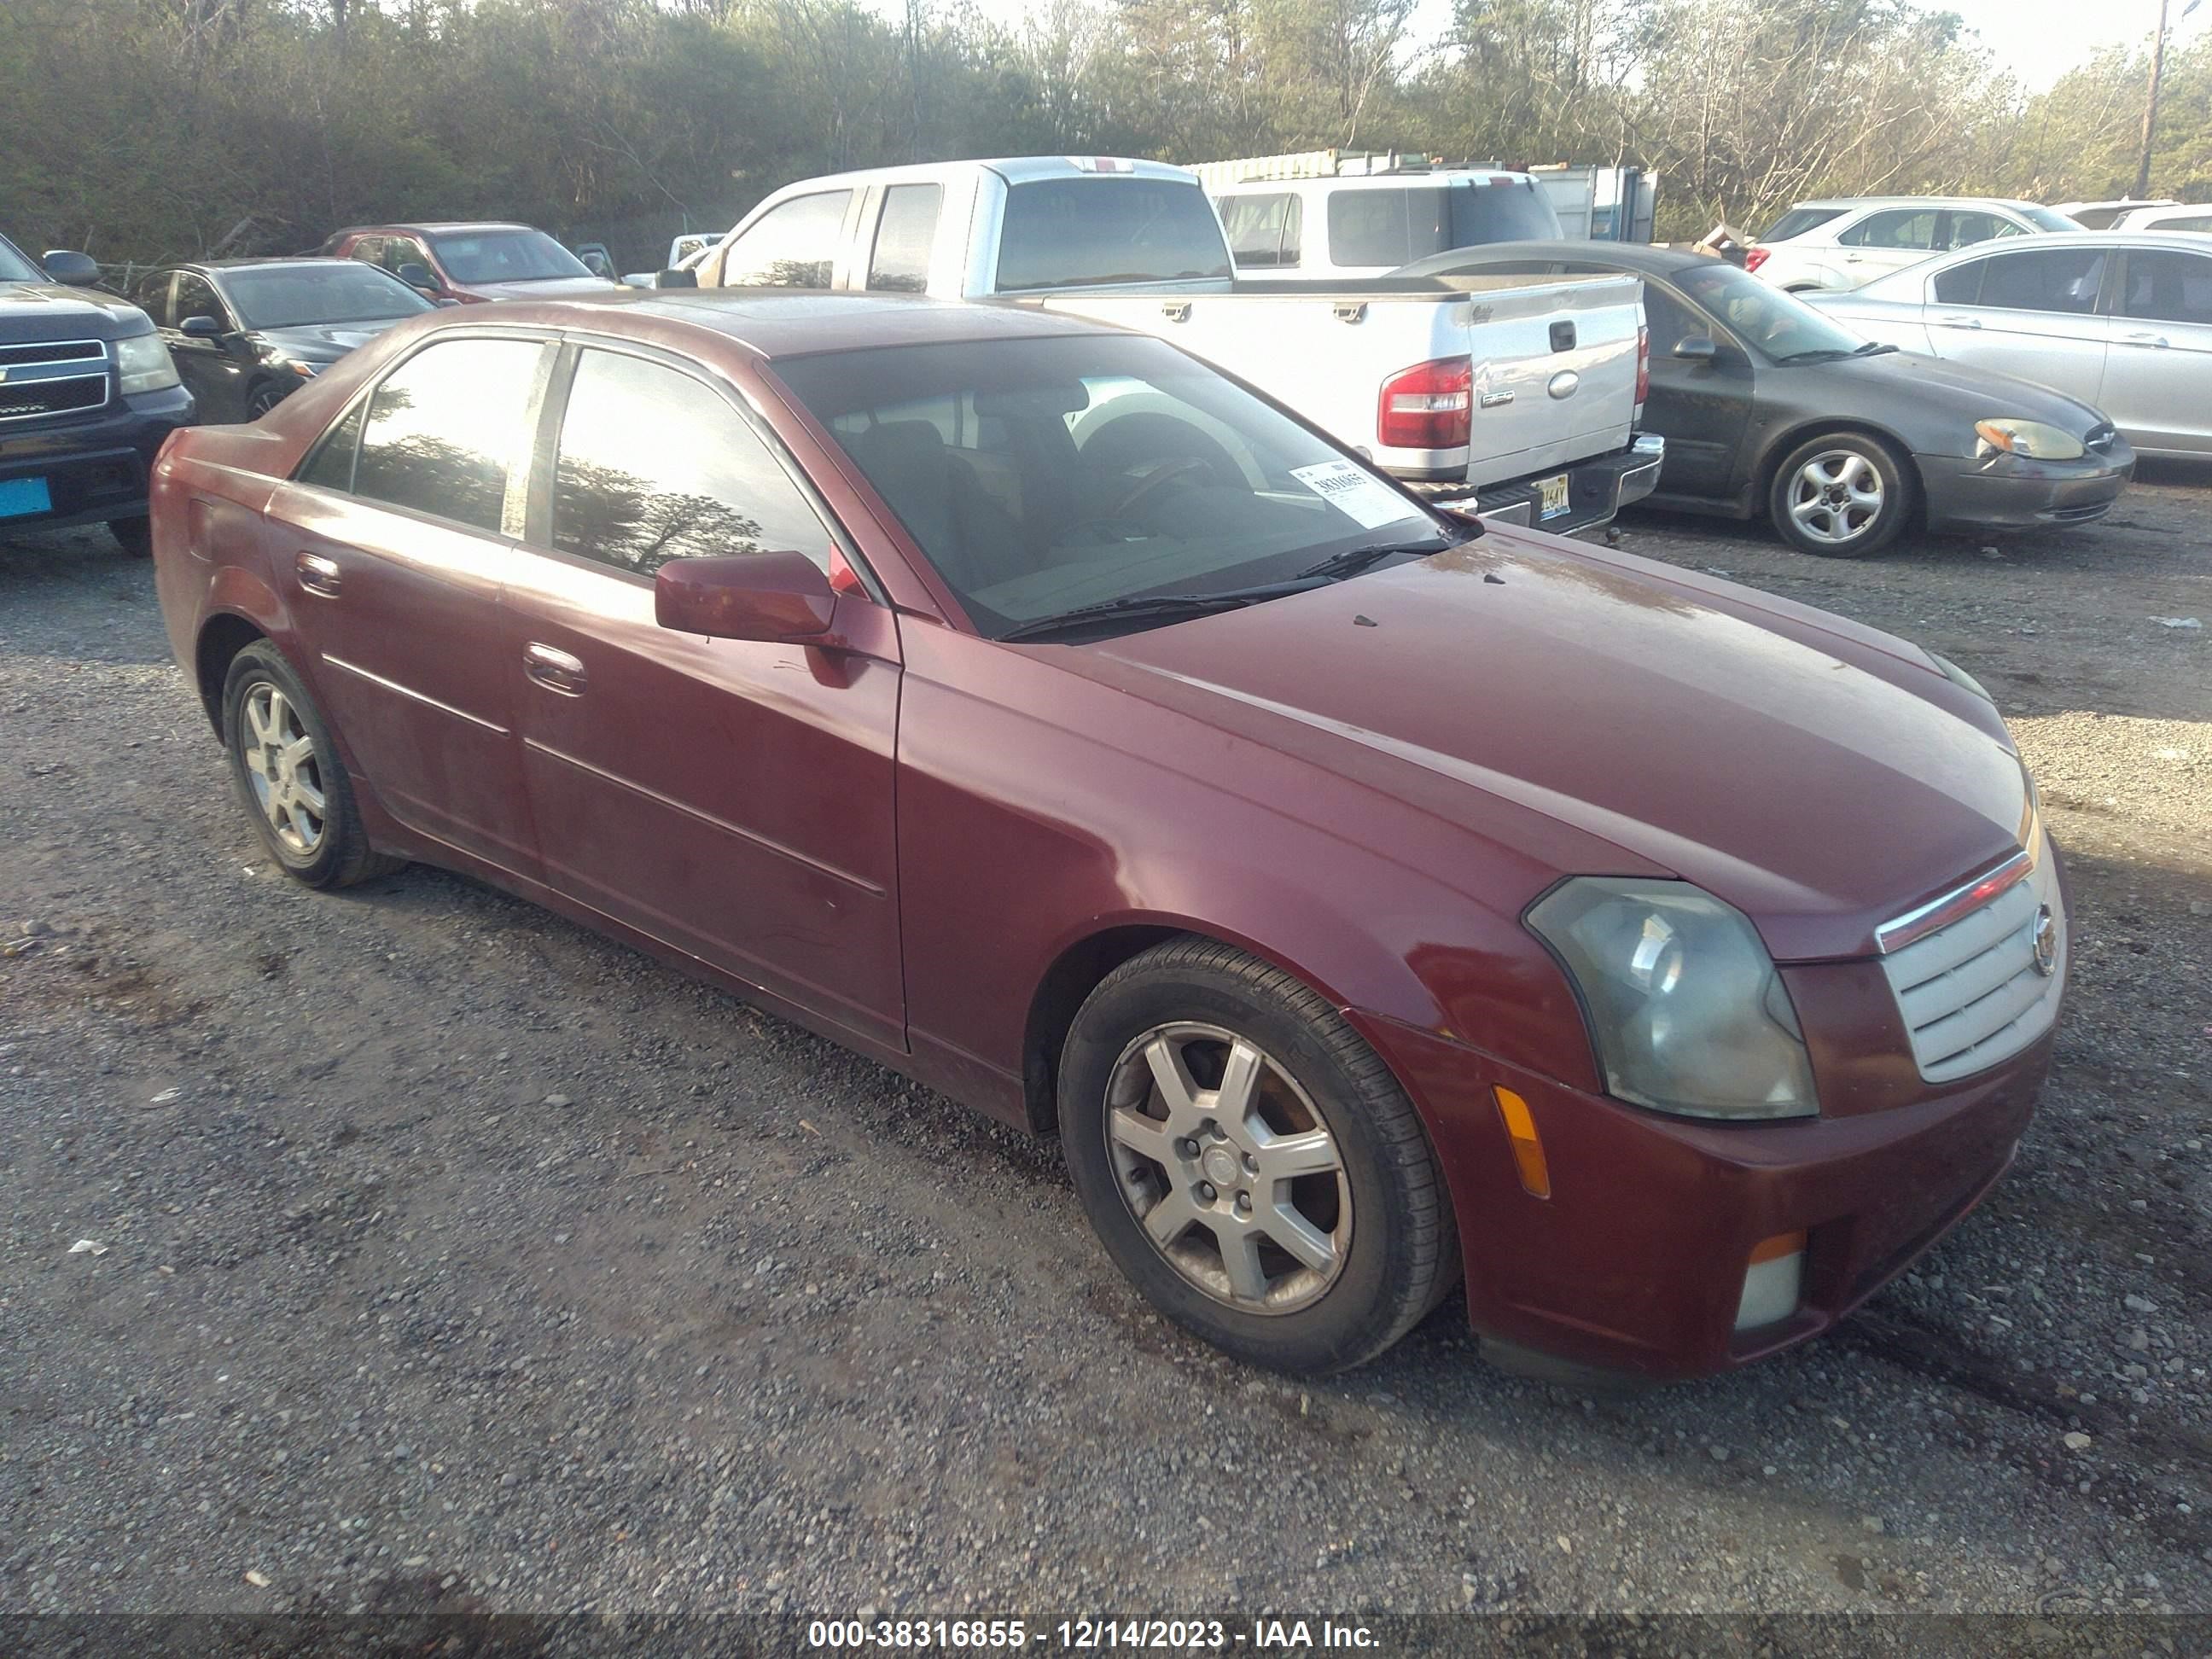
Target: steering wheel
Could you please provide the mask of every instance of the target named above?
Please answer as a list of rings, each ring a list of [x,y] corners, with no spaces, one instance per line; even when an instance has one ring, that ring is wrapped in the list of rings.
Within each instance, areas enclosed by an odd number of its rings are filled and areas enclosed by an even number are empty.
[[[1109,516],[1117,519],[1131,517],[1135,506],[1150,498],[1168,483],[1194,472],[1212,477],[1214,469],[1210,462],[1203,459],[1183,457],[1169,459],[1155,466],[1141,478],[1113,508]]]

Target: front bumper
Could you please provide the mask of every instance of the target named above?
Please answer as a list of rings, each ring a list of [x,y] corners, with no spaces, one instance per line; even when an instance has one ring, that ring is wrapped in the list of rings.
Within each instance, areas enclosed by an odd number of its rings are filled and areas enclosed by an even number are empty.
[[[2124,438],[2114,437],[2105,452],[2069,462],[2039,461],[2004,454],[1977,461],[1956,457],[1917,456],[1930,531],[2023,528],[2087,522],[2104,516],[2133,475],[2136,457]]]
[[[1603,527],[1613,520],[1621,507],[1650,495],[1657,483],[1664,457],[1664,439],[1655,434],[1643,434],[1622,450],[1528,477],[1472,488],[1463,484],[1427,484],[1407,480],[1407,487],[1433,501],[1464,507],[1471,495],[1480,518],[1564,534]],[[1565,475],[1567,481],[1567,510],[1547,519],[1542,515],[1545,482]]]
[[[1823,1332],[1910,1264],[1972,1207],[2008,1167],[2050,1065],[2053,1033],[1990,1072],[1942,1091],[1911,1080],[1907,1103],[1756,1126],[1668,1117],[1571,1088],[1443,1038],[1366,1015],[1354,1021],[1389,1060],[1421,1107],[1446,1173],[1462,1236],[1470,1323],[1488,1341],[1587,1370],[1667,1380],[1723,1371]],[[1751,1255],[1764,1240],[1806,1232],[1803,1283],[1794,1314],[1741,1332],[1735,1326]],[[1492,1091],[1501,1085],[1525,1100],[1549,1164],[1550,1196],[1537,1199],[1523,1189]]]
[[[47,513],[0,518],[0,535],[21,529],[47,529],[141,517],[147,513],[148,479],[155,456],[172,431],[192,422],[195,404],[190,392],[179,386],[115,400],[95,418],[45,421],[31,430],[29,422],[0,426],[0,480],[43,477],[52,507]]]

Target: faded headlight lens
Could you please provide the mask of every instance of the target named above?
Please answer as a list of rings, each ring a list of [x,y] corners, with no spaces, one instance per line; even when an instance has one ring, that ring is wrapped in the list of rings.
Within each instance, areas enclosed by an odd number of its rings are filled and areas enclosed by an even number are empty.
[[[118,339],[114,344],[122,392],[126,395],[161,391],[179,385],[179,377],[169,352],[158,334],[149,332]]]
[[[1556,951],[1580,990],[1611,1095],[1654,1109],[1696,1117],[1761,1120],[1814,1115],[1819,1110],[1809,1062],[1793,1006],[1764,944],[1742,913],[1685,882],[1621,878],[1579,878],[1556,889],[1530,910],[1528,923]]]
[[[2069,460],[2081,458],[2087,453],[2082,441],[2049,424],[2018,418],[2005,417],[1984,420],[1977,423],[1978,455],[1984,458],[1999,452],[2043,460]]]

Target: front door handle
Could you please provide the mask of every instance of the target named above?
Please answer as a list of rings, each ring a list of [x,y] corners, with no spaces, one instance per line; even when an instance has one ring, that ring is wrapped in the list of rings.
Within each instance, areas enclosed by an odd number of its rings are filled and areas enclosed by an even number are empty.
[[[307,592],[322,597],[335,598],[340,594],[342,581],[341,569],[337,561],[302,550],[295,556],[295,574],[300,586]]]
[[[2125,343],[2153,349],[2169,349],[2169,341],[2166,337],[2153,333],[2138,331],[2128,334],[2124,337]]]
[[[1984,326],[1978,318],[1954,316],[1940,316],[1936,319],[1941,325],[1978,331]]]
[[[535,641],[526,644],[523,656],[525,673],[538,684],[559,694],[573,697],[583,696],[587,685],[587,676],[582,661],[571,654]]]

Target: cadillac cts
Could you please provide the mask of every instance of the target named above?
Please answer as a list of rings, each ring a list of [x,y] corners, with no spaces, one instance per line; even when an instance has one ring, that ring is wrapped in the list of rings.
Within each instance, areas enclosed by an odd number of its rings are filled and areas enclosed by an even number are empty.
[[[1929,1246],[2006,1170],[2046,1068],[2066,971],[2064,879],[1998,711],[1966,673],[1905,641],[1742,588],[1555,538],[1439,515],[1280,408],[1161,343],[1025,310],[878,298],[675,291],[428,313],[350,355],[252,426],[185,431],[163,453],[154,497],[158,584],[175,652],[226,746],[239,800],[274,858],[313,887],[357,882],[416,858],[471,872],[653,951],[993,1115],[1061,1138],[1079,1200],[1112,1258],[1161,1311],[1242,1358],[1321,1372],[1375,1356],[1462,1285],[1473,1325],[1500,1360],[1677,1376],[1728,1368],[1824,1329]]]

